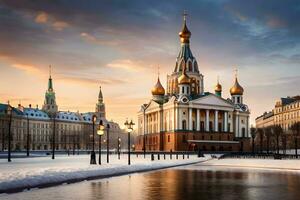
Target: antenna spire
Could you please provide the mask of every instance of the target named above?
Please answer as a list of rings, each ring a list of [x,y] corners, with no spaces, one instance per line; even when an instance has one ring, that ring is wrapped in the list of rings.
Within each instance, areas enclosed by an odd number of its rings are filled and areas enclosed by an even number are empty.
[[[236,67],[234,71],[235,73],[235,78],[237,78],[238,74],[238,69]]]
[[[49,76],[51,79],[51,74],[52,70],[51,72],[52,68],[51,70],[51,65],[49,65]]]
[[[188,15],[185,9],[183,12],[183,17],[184,21],[186,21],[187,15]]]

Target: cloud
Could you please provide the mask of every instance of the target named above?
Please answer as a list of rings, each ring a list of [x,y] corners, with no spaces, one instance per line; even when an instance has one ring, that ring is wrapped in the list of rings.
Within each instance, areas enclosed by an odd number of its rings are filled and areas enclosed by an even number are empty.
[[[31,74],[36,74],[40,73],[40,70],[36,67],[32,65],[16,64],[12,64],[12,68],[13,67],[17,69],[19,69]]]
[[[59,31],[61,31],[66,28],[70,26],[67,22],[61,21],[57,21],[53,22],[51,26],[56,30]]]
[[[122,41],[114,39],[114,40],[103,39],[97,38],[94,36],[88,33],[84,32],[83,31],[80,35],[82,38],[89,42],[93,44],[102,45],[113,46],[117,46],[122,44]]]
[[[108,67],[113,68],[121,69],[134,72],[140,71],[142,69],[142,65],[144,65],[140,62],[135,62],[129,59],[126,59],[122,60],[118,60],[112,61],[112,62],[107,64]]]
[[[91,85],[93,86],[98,85],[96,86],[103,85],[109,85],[122,84],[127,83],[127,81],[123,79],[107,78],[109,77],[98,79],[89,78],[81,77],[77,77],[65,75],[64,76],[58,77],[57,80],[72,83],[78,84],[82,85],[83,84],[91,86]]]
[[[35,18],[35,22],[38,23],[44,24],[47,23],[48,19],[48,14],[44,12],[40,12],[40,14],[39,12]]]

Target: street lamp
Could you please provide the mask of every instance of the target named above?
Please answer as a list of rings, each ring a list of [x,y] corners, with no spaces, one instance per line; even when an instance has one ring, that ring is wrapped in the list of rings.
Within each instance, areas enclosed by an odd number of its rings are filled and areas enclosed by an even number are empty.
[[[254,155],[254,140],[256,136],[256,128],[253,127],[253,125],[251,125],[250,132],[252,139],[252,152]]]
[[[55,122],[56,118],[56,112],[53,112],[55,113],[51,113],[53,114],[51,115],[53,119],[53,130],[52,145],[52,159],[55,159],[55,144],[56,146],[55,141],[55,136],[56,138],[55,133],[56,129],[55,131],[56,127],[55,125],[56,121]]]
[[[7,115],[9,116],[9,120],[8,135],[8,162],[11,162],[11,131],[12,115],[13,108],[8,102],[7,111]]]
[[[104,126],[102,125],[99,125],[99,130],[98,128],[97,133],[99,136],[99,162],[98,160],[99,164],[100,166],[101,164],[101,140],[102,142],[101,137],[104,133]],[[101,124],[101,122],[99,123]]]
[[[130,159],[130,134],[133,130],[133,125],[135,125],[132,120],[131,120],[129,123],[127,119],[126,122],[123,124],[126,126],[128,134],[128,165],[129,165],[131,164]]]
[[[106,130],[107,132],[107,139],[106,137],[107,145],[107,163],[109,163],[109,132],[110,126],[107,122],[106,128],[104,125],[102,120],[100,120],[100,129],[102,126],[103,131]]]
[[[29,140],[30,140],[29,125],[29,113],[26,113],[27,117],[27,157],[29,157],[29,156],[30,146],[29,148],[30,143]]]
[[[93,132],[92,134],[93,142],[92,147],[93,147],[92,149],[90,161],[90,164],[96,164],[96,160],[95,149],[95,123],[97,119],[96,115],[93,115],[92,118],[92,128]]]
[[[118,158],[120,161],[120,155],[121,143],[121,139],[122,138],[118,137]]]

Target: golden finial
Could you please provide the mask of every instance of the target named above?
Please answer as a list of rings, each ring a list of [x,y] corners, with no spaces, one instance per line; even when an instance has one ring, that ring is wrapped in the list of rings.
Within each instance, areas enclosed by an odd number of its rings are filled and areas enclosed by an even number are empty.
[[[239,84],[238,80],[237,76],[238,78],[238,72],[237,68],[233,71],[235,71],[235,82],[233,86],[230,90],[231,95],[243,95],[244,90],[242,86]]]
[[[236,67],[234,71],[235,73],[235,78],[239,77],[238,76],[238,69]]]
[[[186,24],[186,20],[187,14],[185,10],[183,13],[184,24],[183,22],[183,27],[180,33],[179,32],[180,39],[182,43],[189,43],[189,39],[191,35],[191,33],[188,29]]]
[[[184,21],[186,21],[187,15],[188,15],[185,9],[183,12],[183,17]]]
[[[158,71],[158,76],[156,85],[152,88],[151,93],[152,91],[152,95],[163,95],[165,94],[165,90],[161,84],[159,77],[160,73],[159,72],[159,68],[160,70],[159,65],[157,69]]]
[[[49,65],[49,75],[51,79],[51,65]]]
[[[217,85],[215,87],[215,92],[222,92],[222,86],[219,81],[219,74],[217,77]]]

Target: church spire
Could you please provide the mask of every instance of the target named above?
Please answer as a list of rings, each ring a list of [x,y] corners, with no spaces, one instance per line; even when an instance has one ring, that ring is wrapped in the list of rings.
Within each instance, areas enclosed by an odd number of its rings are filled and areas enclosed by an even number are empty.
[[[182,31],[181,29],[181,33],[180,31],[179,34],[181,42],[181,43],[185,43],[188,44],[189,42],[190,36],[191,38],[191,33],[187,27],[186,23],[186,19],[187,15],[186,11],[184,11],[183,16],[183,22],[184,20]]]
[[[103,103],[103,96],[101,88],[101,87],[100,85],[100,89],[98,97],[98,101],[101,103]]]
[[[49,74],[48,87],[48,91],[53,91],[53,86],[51,74],[51,65],[49,65]]]
[[[55,94],[53,87],[53,84],[51,74],[51,64],[49,67],[49,75],[48,86],[47,90],[45,94],[45,98],[44,103],[42,110],[50,114],[56,113],[58,111],[58,107],[56,103],[56,99]]]

